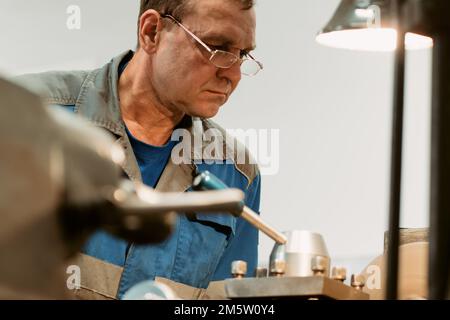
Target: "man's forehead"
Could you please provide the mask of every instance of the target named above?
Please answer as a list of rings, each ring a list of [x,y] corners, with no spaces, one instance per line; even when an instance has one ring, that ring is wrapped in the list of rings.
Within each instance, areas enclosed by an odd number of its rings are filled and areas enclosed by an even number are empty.
[[[238,40],[229,33],[224,32],[220,33],[213,31],[209,31],[211,32],[206,31],[200,35],[203,41],[210,43],[219,44],[226,47],[234,47],[251,51],[255,49],[256,45],[253,38],[249,37],[245,40],[241,41]]]
[[[228,15],[235,15],[240,12],[243,13],[250,13],[253,11],[253,7],[249,8],[245,7],[242,0],[186,0],[186,7],[188,12],[196,12],[200,13],[203,11],[218,18],[222,18]]]
[[[203,36],[205,40],[214,40],[219,41],[223,44],[250,49],[255,48],[255,33],[256,23],[255,14],[253,9],[244,10],[240,1],[234,0],[192,0],[190,13],[186,17],[194,30],[200,33],[198,36]]]

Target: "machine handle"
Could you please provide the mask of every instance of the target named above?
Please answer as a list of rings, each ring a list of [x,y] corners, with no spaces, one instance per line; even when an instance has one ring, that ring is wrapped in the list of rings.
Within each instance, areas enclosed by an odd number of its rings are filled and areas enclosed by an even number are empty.
[[[275,241],[280,244],[285,244],[287,240],[286,236],[281,233],[262,220],[260,216],[244,204],[243,200],[239,211],[229,212],[237,217],[241,217],[259,230],[264,233]],[[228,189],[227,185],[214,175],[208,171],[203,171],[194,178],[193,185],[193,189],[198,191],[203,190],[219,190]]]

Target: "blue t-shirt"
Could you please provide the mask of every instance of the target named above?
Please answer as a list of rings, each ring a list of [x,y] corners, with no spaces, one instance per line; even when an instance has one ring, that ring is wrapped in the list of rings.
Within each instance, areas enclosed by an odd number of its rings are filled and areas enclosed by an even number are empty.
[[[137,139],[129,132],[127,127],[126,131],[139,166],[143,183],[148,186],[155,188],[164,168],[165,168],[171,154],[172,149],[176,145],[177,141],[169,140],[164,146],[155,146],[147,144]]]

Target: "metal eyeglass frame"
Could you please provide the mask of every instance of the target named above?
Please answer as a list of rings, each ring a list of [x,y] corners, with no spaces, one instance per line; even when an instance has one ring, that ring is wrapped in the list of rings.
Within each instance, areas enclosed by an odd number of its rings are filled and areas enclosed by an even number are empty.
[[[169,18],[179,26],[195,40],[203,47],[207,50],[210,55],[209,61],[216,67],[224,69],[231,68],[235,63],[239,61],[241,65],[245,60],[250,60],[256,63],[259,67],[254,73],[250,74],[245,73],[241,71],[244,75],[251,76],[256,75],[259,71],[263,69],[263,64],[255,59],[250,53],[246,53],[247,57],[241,58],[234,54],[230,52],[222,50],[213,50],[205,43],[180,22],[170,14],[160,14],[164,18]],[[218,54],[222,54],[230,57],[230,65],[218,65],[213,62],[214,57]]]

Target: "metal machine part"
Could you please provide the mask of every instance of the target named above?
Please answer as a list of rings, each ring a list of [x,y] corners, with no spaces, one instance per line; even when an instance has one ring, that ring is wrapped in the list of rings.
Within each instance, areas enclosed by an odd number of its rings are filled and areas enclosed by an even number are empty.
[[[163,241],[171,231],[175,221],[175,212],[187,213],[206,212],[210,213],[234,210],[238,207],[244,196],[242,191],[235,189],[230,189],[218,191],[179,193],[173,193],[169,192],[165,193],[158,192],[142,184],[131,183],[129,180],[123,180],[118,188],[106,193],[104,198],[109,200],[108,210],[100,210],[101,227],[111,233],[134,242],[143,244],[151,242],[156,242]],[[165,219],[166,227],[162,226],[158,221],[164,218],[160,216],[165,212],[171,212],[165,214]],[[112,206],[116,210],[110,210]]]
[[[311,259],[311,269],[313,273],[313,275],[318,276],[324,276],[326,271],[327,267],[328,260],[323,256],[316,256]]]
[[[351,280],[351,286],[356,289],[358,290],[362,290],[364,288],[366,279],[365,279],[364,275],[360,274],[357,275],[353,274],[352,273]]]
[[[272,277],[280,277],[284,275],[286,271],[286,261],[281,259],[275,259],[270,262],[270,270],[269,275]]]
[[[257,267],[255,270],[255,275],[253,275],[257,278],[263,278],[268,276],[268,269],[263,267]]]
[[[291,231],[285,233],[288,242],[284,245],[276,243],[270,255],[269,270],[269,277],[266,277],[266,268],[256,268],[255,278],[243,278],[241,273],[237,271],[238,266],[233,263],[233,276],[239,275],[239,279],[228,279],[225,283],[226,296],[231,299],[248,299],[252,298],[275,299],[338,299],[365,300],[369,299],[369,295],[363,292],[364,280],[363,276],[352,277],[352,286],[345,285],[346,269],[341,267],[333,267],[333,278],[329,278],[330,260],[325,243],[321,235],[310,231]]]
[[[332,274],[331,278],[335,280],[337,280],[343,282],[346,280],[346,276],[347,272],[346,268],[337,266],[332,268]]]
[[[236,260],[238,261],[233,261],[231,267],[231,273],[234,279],[235,278],[244,278],[247,272],[247,264],[246,262],[241,260]]]
[[[99,228],[104,228],[110,232],[131,242],[146,243],[160,242],[169,236],[174,222],[174,212],[235,210],[240,207],[244,196],[240,190],[222,190],[205,193],[161,194],[142,185],[124,182],[120,165],[124,159],[123,151],[106,132],[61,109],[43,108],[39,97],[10,82],[0,79],[0,198],[0,298],[65,298],[66,261],[79,250],[90,234]]]
[[[280,244],[286,243],[286,237],[281,233],[261,219],[261,217],[242,202],[242,205],[240,209],[232,212],[235,216],[240,217],[244,219],[256,228],[271,238],[275,241]],[[196,190],[221,190],[229,188],[223,182],[208,171],[204,171],[196,176],[193,183],[193,188]]]
[[[292,231],[283,233],[287,240],[286,244],[275,243],[270,256],[269,267],[269,277],[267,277],[267,269],[259,267],[255,271],[255,278],[244,278],[245,274],[243,270],[246,263],[242,261],[235,261],[232,265],[232,275],[234,279],[225,280],[225,291],[228,299],[248,299],[252,298],[265,299],[336,299],[369,300],[369,294],[362,292],[364,281],[364,276],[352,276],[352,287],[343,283],[346,278],[346,269],[341,267],[333,267],[333,278],[329,278],[330,264],[330,258],[323,238],[320,234],[308,231]]]
[[[243,191],[236,189],[228,189],[217,191],[193,192],[188,193],[170,192],[158,192],[151,188],[143,184],[133,184],[128,180],[124,180],[120,188],[116,189],[111,200],[114,204],[120,207],[125,211],[139,213],[174,211],[181,212],[228,211],[234,211],[238,209],[244,196]],[[123,185],[128,183],[128,188]]]
[[[317,233],[309,231],[299,231],[297,230],[284,233],[287,239],[287,243],[285,245],[275,244],[270,256],[269,266],[273,261],[280,260],[285,260],[285,276],[291,277],[296,276],[302,277],[315,275],[312,269],[312,260],[317,257],[321,257],[319,261],[323,266],[323,275],[329,276],[331,262],[323,237]]]
[[[428,287],[427,278],[429,267],[428,268],[429,242],[419,241],[404,244],[399,247],[399,274],[398,299],[404,300],[420,298],[428,298]],[[366,266],[362,272],[367,280],[363,291],[369,294],[372,300],[382,300],[386,299],[385,288],[386,288],[387,262],[387,252],[375,258]]]
[[[344,300],[369,300],[369,295],[352,287],[346,285],[340,281],[321,276],[310,276],[306,277],[275,277],[257,278],[229,279],[225,281],[225,291],[228,298],[233,299],[248,299],[252,298],[265,299],[309,299],[314,298]]]

